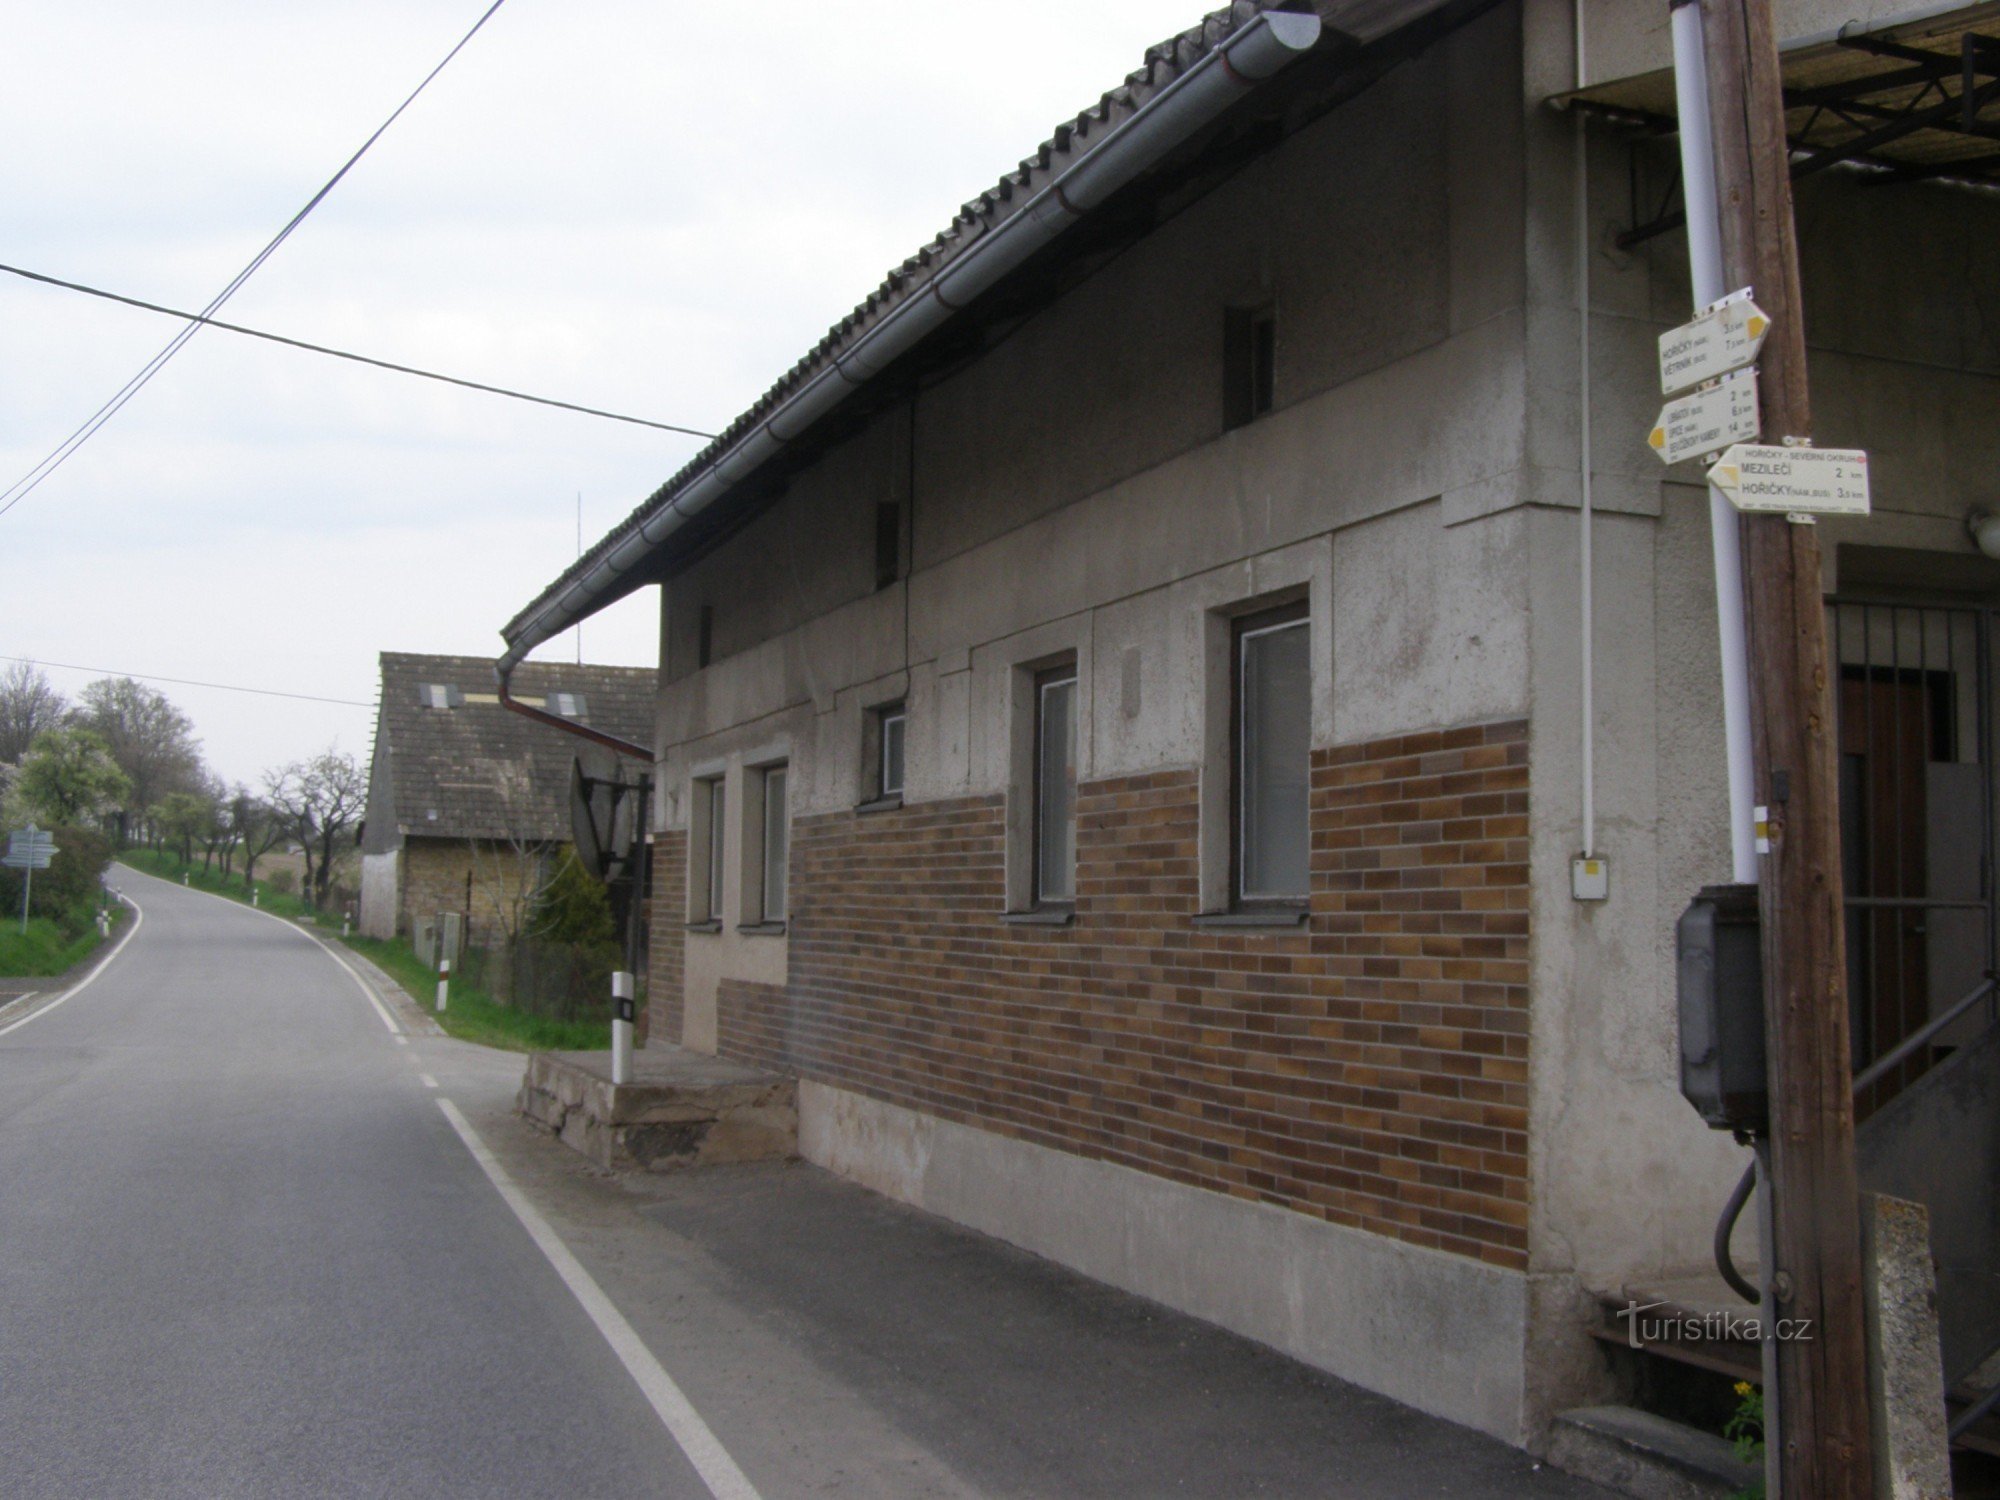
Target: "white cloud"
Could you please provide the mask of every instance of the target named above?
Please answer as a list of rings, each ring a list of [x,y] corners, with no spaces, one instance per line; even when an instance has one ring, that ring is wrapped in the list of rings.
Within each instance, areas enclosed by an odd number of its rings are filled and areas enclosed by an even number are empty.
[[[1082,6],[1046,0],[889,6],[792,0],[722,7],[510,2],[229,306],[231,320],[480,380],[701,428],[724,425],[957,210],[1138,63],[1145,45],[1199,18],[1199,6],[1138,0]],[[97,438],[0,523],[0,653],[372,700],[378,650],[497,651],[499,626],[572,558],[578,491],[592,541],[683,463],[699,443],[362,369],[206,331]],[[479,14],[480,0],[375,0],[332,7],[48,1],[10,7],[0,192],[10,209],[0,259],[179,306],[199,307],[274,233]],[[0,276],[0,485],[35,463],[174,334],[171,321]],[[239,778],[338,738],[365,754],[371,718],[363,711],[170,687],[196,719],[219,771]],[[656,627],[650,590],[584,627],[591,659],[650,664]]]

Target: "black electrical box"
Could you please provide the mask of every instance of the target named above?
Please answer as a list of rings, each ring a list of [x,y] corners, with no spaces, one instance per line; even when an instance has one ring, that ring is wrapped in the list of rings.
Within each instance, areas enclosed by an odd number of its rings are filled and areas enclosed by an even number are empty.
[[[1703,888],[1678,921],[1676,934],[1682,1093],[1711,1127],[1755,1134],[1766,1133],[1769,1117],[1765,1053],[1765,1022],[1757,887],[1751,885],[1717,885]]]

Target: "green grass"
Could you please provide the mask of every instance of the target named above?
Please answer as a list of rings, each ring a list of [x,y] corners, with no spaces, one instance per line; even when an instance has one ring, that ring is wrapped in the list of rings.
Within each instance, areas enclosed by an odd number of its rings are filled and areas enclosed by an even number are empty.
[[[31,918],[24,933],[16,916],[0,918],[0,977],[50,977],[62,975],[88,957],[102,941],[87,915],[85,930],[75,937],[67,936],[62,925],[49,918]]]
[[[368,959],[398,982],[414,1001],[453,1037],[491,1047],[522,1052],[546,1050],[602,1050],[610,1048],[609,1020],[563,1021],[519,1011],[499,1002],[481,988],[457,976],[451,982],[446,1013],[435,1013],[436,975],[404,940],[386,941],[353,935],[339,939],[340,915],[313,911],[297,896],[281,892],[263,880],[257,880],[260,908],[279,916],[312,923]],[[189,885],[248,904],[250,895],[239,872],[224,881],[217,870],[204,871],[199,862],[184,865],[176,852],[136,848],[121,852],[117,857],[133,867],[177,883],[187,874]]]
[[[347,938],[346,945],[368,958],[397,981],[413,1000],[452,1036],[491,1047],[517,1051],[566,1050],[602,1050],[610,1048],[609,1020],[563,1021],[516,1010],[497,1001],[479,987],[459,976],[450,981],[446,1011],[440,1015],[435,1011],[436,975],[405,942],[354,937]]]

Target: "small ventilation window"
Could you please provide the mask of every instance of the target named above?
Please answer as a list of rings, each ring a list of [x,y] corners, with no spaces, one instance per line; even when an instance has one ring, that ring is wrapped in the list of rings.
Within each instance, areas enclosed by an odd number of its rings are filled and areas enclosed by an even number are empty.
[[[1224,347],[1224,425],[1226,430],[1244,426],[1273,409],[1275,397],[1275,319],[1271,307],[1233,308],[1225,310]]]
[[[453,685],[445,684],[421,684],[419,688],[419,702],[422,707],[437,709],[452,709],[463,705],[465,699],[460,689]]]
[[[552,692],[547,699],[550,711],[560,716],[581,720],[587,716],[587,707],[585,697],[581,694],[566,692]]]

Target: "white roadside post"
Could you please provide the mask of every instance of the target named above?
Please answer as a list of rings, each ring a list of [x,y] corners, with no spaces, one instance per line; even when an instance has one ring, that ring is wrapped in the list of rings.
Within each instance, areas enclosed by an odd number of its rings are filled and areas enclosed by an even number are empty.
[[[615,1085],[627,1083],[631,1080],[634,1025],[636,1017],[634,999],[635,985],[634,974],[624,971],[615,971],[612,976],[614,1011],[612,1023],[612,1080]]]
[[[446,1012],[447,1007],[450,960],[446,958],[440,960],[435,1010],[440,1013]]]
[[[184,869],[183,876],[183,886],[187,888],[190,884],[190,872]]]
[[[259,908],[261,891],[253,885],[252,890],[252,903],[253,908]]]

